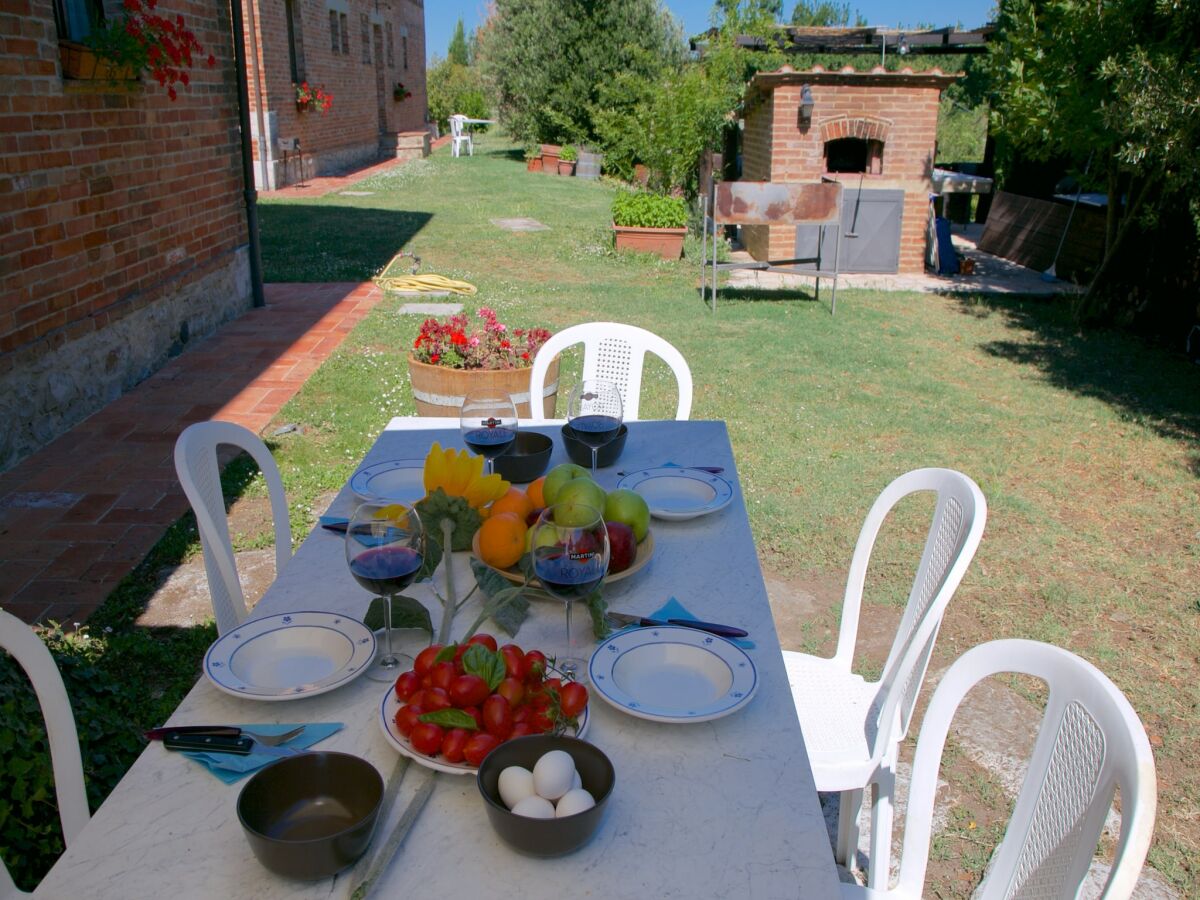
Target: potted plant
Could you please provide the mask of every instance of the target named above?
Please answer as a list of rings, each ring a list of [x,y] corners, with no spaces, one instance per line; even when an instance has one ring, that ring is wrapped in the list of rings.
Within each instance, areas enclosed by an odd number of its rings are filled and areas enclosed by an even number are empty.
[[[535,145],[530,145],[525,148],[524,155],[528,172],[541,172],[543,167],[540,148]]]
[[[573,176],[577,157],[577,149],[572,145],[567,145],[562,148],[557,166],[558,175]]]
[[[616,240],[616,249],[658,253],[663,259],[677,259],[681,256],[684,238],[687,232],[687,206],[682,198],[641,191],[621,191],[615,197],[612,206],[612,217]]]
[[[483,326],[473,328],[466,314],[459,314],[443,320],[429,318],[422,324],[408,357],[409,374],[418,414],[424,416],[457,416],[463,400],[468,394],[489,390],[501,395],[511,395],[521,418],[530,417],[529,390],[530,368],[538,350],[552,334],[544,328],[510,329],[498,320],[493,309],[482,307],[475,313]],[[543,407],[544,415],[553,417],[557,391],[558,363],[556,359],[548,369]]]
[[[540,144],[542,160],[543,171],[548,174],[557,174],[557,166],[562,148],[560,145],[548,144]]]
[[[401,82],[396,82],[393,89],[393,98],[395,102],[402,102],[413,95]]]
[[[332,95],[326,92],[320,87],[310,87],[307,81],[302,81],[296,88],[296,102],[298,111],[302,112],[312,109],[317,109],[324,115],[332,106]]]

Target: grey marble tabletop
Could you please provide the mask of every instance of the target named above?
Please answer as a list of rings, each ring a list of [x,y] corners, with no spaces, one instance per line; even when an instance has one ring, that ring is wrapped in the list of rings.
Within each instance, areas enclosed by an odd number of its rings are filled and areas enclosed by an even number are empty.
[[[652,521],[655,553],[644,570],[605,589],[606,600],[616,610],[648,614],[674,595],[698,618],[738,625],[750,630],[761,686],[751,703],[731,716],[697,724],[664,724],[634,718],[593,697],[588,740],[603,748],[615,765],[617,784],[598,832],[586,846],[569,856],[545,860],[518,855],[499,840],[488,821],[473,777],[431,773],[413,764],[403,778],[395,806],[381,820],[369,857],[426,778],[435,778],[433,794],[384,874],[378,897],[518,896],[536,898],[834,898],[839,893],[832,854],[792,701],[724,422],[631,422],[628,442],[618,464],[597,474],[602,486],[613,488],[621,472],[667,464],[723,466],[735,498],[719,512],[685,522]],[[222,898],[347,897],[361,871],[311,883],[285,881],[259,866],[236,819],[236,801],[242,782],[226,786],[200,766],[154,743],[147,748],[35,892],[38,897],[217,897]],[[268,704],[221,693],[202,677],[171,718],[171,724],[339,721],[346,727],[317,746],[368,758],[387,778],[398,755],[382,734],[378,709],[386,686],[362,677],[328,694]],[[361,617],[370,598],[347,572],[341,538],[318,527],[305,541],[250,616],[317,609]],[[457,429],[414,429],[414,420],[396,419],[376,442],[363,464],[425,456],[432,441],[462,448]],[[538,603],[514,640],[526,647],[558,648],[563,642],[563,607]],[[453,621],[456,634],[465,631],[478,613],[473,600]],[[347,487],[328,512],[348,515],[356,500]],[[465,553],[454,558],[459,585],[473,584]],[[427,601],[437,622],[437,605],[427,585],[416,585],[406,592]],[[590,653],[590,625],[578,615],[576,642]],[[556,436],[553,465],[566,459],[556,424],[536,427]],[[414,652],[420,644],[410,635],[399,646]]]

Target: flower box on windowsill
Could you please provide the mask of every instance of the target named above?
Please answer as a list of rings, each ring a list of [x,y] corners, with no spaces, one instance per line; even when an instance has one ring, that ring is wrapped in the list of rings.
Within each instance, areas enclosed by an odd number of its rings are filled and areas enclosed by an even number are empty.
[[[70,41],[60,41],[59,46],[63,77],[67,79],[86,81],[128,82],[136,80],[137,73],[131,64],[118,65],[97,56],[93,50],[85,45]]]

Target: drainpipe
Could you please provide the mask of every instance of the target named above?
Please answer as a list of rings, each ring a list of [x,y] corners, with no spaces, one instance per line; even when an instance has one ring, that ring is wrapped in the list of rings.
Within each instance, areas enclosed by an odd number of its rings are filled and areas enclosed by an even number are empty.
[[[252,286],[253,307],[262,307],[266,306],[263,288],[260,242],[257,216],[256,193],[250,127],[248,86],[246,76],[245,43],[241,0],[231,0],[231,18],[237,83],[239,123],[241,140],[242,169],[247,220],[248,241]]]

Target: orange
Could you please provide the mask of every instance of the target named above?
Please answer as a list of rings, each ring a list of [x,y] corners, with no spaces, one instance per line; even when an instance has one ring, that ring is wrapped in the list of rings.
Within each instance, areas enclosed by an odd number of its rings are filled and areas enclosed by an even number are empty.
[[[478,534],[480,558],[487,564],[497,568],[508,568],[516,563],[521,557],[525,550],[526,527],[524,521],[512,512],[494,513],[481,524]]]
[[[513,487],[503,496],[493,502],[491,506],[491,515],[510,512],[515,514],[524,522],[534,507],[532,502],[525,492]]]
[[[541,476],[529,484],[526,489],[526,493],[532,504],[533,509],[540,509],[545,507],[543,488],[547,476]]]

